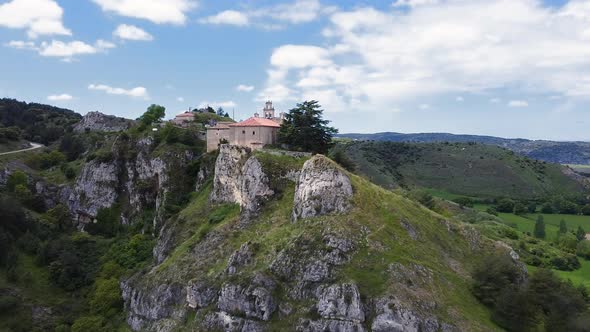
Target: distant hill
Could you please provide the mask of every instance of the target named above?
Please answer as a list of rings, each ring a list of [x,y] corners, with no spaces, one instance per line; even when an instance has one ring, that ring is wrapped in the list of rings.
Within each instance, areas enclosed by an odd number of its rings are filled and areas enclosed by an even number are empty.
[[[70,110],[42,104],[21,102],[13,99],[4,98],[0,100],[0,126],[5,127],[17,127],[21,129],[23,139],[40,143],[47,145],[61,138],[66,132],[70,131],[72,126],[79,121],[83,116]]]
[[[581,179],[570,176],[571,170],[567,167],[536,160],[516,154],[512,151],[491,145],[472,143],[413,143],[366,141],[353,141],[339,144],[335,149],[340,149],[356,164],[357,172],[367,177],[372,181],[387,188],[393,188],[398,186],[431,188],[455,194],[482,197],[510,197],[518,199],[531,199],[556,194],[580,193],[585,189]]]
[[[415,133],[407,134],[391,132],[381,132],[383,133],[365,134],[358,134],[354,133],[337,135],[343,137],[360,140],[390,141],[393,142],[411,142],[422,143],[441,142],[464,143],[473,142],[491,145],[495,145],[503,147],[528,157],[553,163],[568,164],[590,165],[590,142],[562,142],[543,140],[531,140],[518,138],[514,139],[503,138],[491,136],[469,135],[460,135],[445,133]]]

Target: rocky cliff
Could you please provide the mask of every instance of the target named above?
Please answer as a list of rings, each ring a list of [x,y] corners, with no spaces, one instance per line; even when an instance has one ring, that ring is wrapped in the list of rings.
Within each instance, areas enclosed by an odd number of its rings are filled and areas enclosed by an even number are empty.
[[[88,161],[83,167],[74,184],[70,186],[62,186],[59,190],[59,198],[68,208],[79,228],[83,229],[85,224],[93,222],[100,209],[118,207],[121,214],[121,223],[126,224],[141,217],[146,211],[154,212],[153,222],[156,227],[160,225],[164,217],[164,208],[171,190],[179,191],[186,190],[177,185],[186,179],[186,171],[189,164],[195,157],[191,150],[176,150],[172,149],[156,152],[154,139],[150,137],[134,140],[127,137],[120,138],[101,156]],[[190,183],[179,185],[192,187]]]
[[[98,131],[113,132],[122,131],[130,128],[134,124],[133,120],[123,118],[105,114],[98,112],[89,112],[82,117],[81,121],[77,123],[74,127],[74,132],[94,131]]]
[[[155,266],[121,282],[129,325],[135,330],[158,331],[187,330],[204,331],[389,331],[489,331],[497,328],[481,318],[489,314],[469,292],[469,273],[472,263],[485,251],[497,251],[508,256],[512,250],[479,236],[472,226],[447,219],[415,203],[351,175],[323,156],[306,157],[280,156],[222,145],[215,164],[215,173],[210,180],[201,180],[200,190],[185,209],[165,223],[157,245],[167,249],[156,252]]]

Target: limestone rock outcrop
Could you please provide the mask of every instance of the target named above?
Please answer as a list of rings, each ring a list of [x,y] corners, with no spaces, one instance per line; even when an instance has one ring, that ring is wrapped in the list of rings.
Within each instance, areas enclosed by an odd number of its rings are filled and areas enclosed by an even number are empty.
[[[298,179],[296,188],[292,218],[295,222],[299,219],[324,215],[332,213],[342,213],[348,211],[352,206],[350,200],[353,194],[351,182],[348,176],[333,162],[321,155],[317,155],[306,161]]]
[[[131,127],[135,121],[128,119],[123,118],[104,114],[100,112],[93,111],[88,113],[82,117],[81,121],[76,124],[73,128],[74,132],[95,131],[100,131],[113,132],[125,130]]]
[[[215,167],[215,173],[213,183],[213,190],[210,198],[212,202],[219,203],[236,203],[240,205],[241,210],[244,215],[249,216],[257,213],[264,202],[271,198],[275,193],[270,187],[270,182],[262,167],[258,159],[250,154],[250,149],[231,145],[221,145]]]

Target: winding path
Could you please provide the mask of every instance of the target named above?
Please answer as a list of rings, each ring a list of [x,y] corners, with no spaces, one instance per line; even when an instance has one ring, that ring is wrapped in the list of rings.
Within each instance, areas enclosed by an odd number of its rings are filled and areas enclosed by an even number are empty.
[[[28,151],[36,149],[43,147],[43,145],[41,144],[30,142],[31,146],[30,148],[23,149],[6,152],[0,153],[0,156],[11,154]]]

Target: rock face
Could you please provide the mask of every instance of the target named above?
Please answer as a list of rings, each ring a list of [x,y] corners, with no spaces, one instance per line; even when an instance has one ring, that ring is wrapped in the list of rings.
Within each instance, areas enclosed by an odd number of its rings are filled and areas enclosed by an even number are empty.
[[[102,131],[113,132],[125,130],[129,128],[133,125],[134,121],[132,120],[104,114],[99,112],[90,112],[82,117],[81,121],[74,126],[73,130],[76,132],[83,132],[87,130],[92,131]]]
[[[241,210],[244,215],[249,216],[256,214],[265,201],[269,199],[274,195],[274,191],[270,187],[269,179],[263,170],[261,164],[256,157],[250,155],[250,149],[231,145],[221,145],[215,167],[215,173],[213,183],[213,190],[210,198],[213,203],[236,203],[240,205]]]
[[[127,321],[131,328],[136,331],[144,330],[164,332],[165,331],[171,331],[180,320],[182,320],[186,312],[181,304],[186,297],[184,294],[184,288],[176,284],[162,284],[154,289],[146,290],[141,290],[137,288],[133,288],[129,286],[130,279],[121,283],[122,295],[124,302],[125,308],[128,312],[128,317]]]
[[[299,177],[296,188],[292,218],[295,221],[301,218],[305,218],[335,213],[342,213],[348,211],[351,207],[350,200],[353,194],[352,186],[350,180],[346,174],[342,171],[331,161],[322,155],[317,155],[305,162]]]
[[[194,157],[191,152],[178,153],[167,158],[162,156],[152,157],[151,153],[154,143],[151,138],[145,138],[135,142],[118,142],[111,149],[111,158],[98,160],[94,159],[86,163],[73,186],[61,188],[59,196],[77,222],[79,228],[83,229],[85,224],[92,222],[100,209],[111,207],[122,198],[126,200],[124,205],[130,207],[121,213],[122,223],[126,223],[134,217],[140,215],[146,210],[155,210],[154,227],[162,224],[162,214],[167,194],[171,189],[171,179],[168,175],[170,171],[181,172]],[[127,151],[134,151],[137,155],[131,158],[121,151],[123,145]]]

